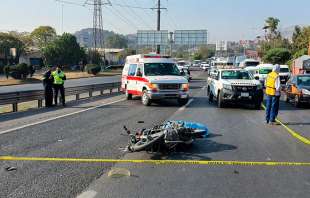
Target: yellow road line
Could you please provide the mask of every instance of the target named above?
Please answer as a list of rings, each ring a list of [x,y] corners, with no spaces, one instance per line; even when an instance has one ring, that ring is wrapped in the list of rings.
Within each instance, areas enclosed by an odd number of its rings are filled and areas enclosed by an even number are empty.
[[[297,132],[290,128],[281,121],[282,120],[276,119],[276,123],[277,122],[285,128],[292,136],[305,144],[310,145],[310,140],[305,137],[302,136]],[[262,104],[263,109],[266,110],[266,108],[264,104]]]
[[[4,156],[0,156],[0,161],[41,161],[50,162],[85,163],[120,163],[143,164],[147,164],[164,165],[168,164],[173,165],[215,165],[238,166],[303,166],[310,167],[310,162],[288,162],[256,161],[218,161],[210,160],[212,161],[204,160],[133,160],[127,159],[129,160],[123,159],[94,159],[72,158],[60,158],[38,157],[24,157]]]

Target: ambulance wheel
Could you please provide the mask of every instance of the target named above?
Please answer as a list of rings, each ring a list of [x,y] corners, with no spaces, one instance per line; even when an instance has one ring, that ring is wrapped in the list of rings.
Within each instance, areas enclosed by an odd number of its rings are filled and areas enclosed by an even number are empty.
[[[126,99],[128,100],[132,100],[132,94],[129,94],[127,90],[126,93]]]
[[[146,90],[144,90],[142,96],[141,101],[142,99],[142,104],[146,106],[150,106],[152,102],[148,95]]]

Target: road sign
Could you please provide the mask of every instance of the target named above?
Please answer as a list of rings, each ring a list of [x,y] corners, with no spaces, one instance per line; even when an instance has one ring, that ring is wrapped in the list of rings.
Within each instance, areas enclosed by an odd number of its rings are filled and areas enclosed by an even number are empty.
[[[137,35],[137,42],[139,46],[144,46],[161,45],[168,45],[168,39],[169,35],[168,30],[154,31],[156,30],[138,30]]]
[[[176,30],[174,33],[174,41],[175,45],[189,45],[196,46],[203,45],[207,45],[208,41],[207,36],[207,30]]]

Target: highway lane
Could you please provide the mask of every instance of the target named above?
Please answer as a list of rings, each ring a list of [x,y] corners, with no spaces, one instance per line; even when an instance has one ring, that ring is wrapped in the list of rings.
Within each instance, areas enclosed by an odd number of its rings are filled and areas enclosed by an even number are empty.
[[[65,84],[65,87],[86,86],[84,85],[98,84],[107,83],[118,82],[121,80],[120,76],[110,76],[106,77],[97,77],[87,78],[75,79],[67,80]],[[33,84],[25,84],[19,85],[5,86],[1,86],[0,84],[0,93],[14,92],[32,90],[42,90],[43,88],[42,84],[40,83],[35,83]]]
[[[143,107],[139,100],[121,102],[31,127],[0,135],[1,155],[56,157],[100,158],[161,159],[250,160],[255,161],[310,161],[309,148],[289,135],[281,126],[264,126],[264,112],[241,108],[217,109],[215,104],[208,104],[203,87],[205,83],[201,81],[195,81],[191,83],[194,100],[189,107],[180,109],[175,103],[161,104],[150,107]],[[214,197],[300,197],[309,192],[310,179],[308,167],[232,167],[214,166],[210,167],[173,165],[162,166],[148,165],[115,165],[119,167],[129,168],[133,176],[128,178],[111,179],[106,176],[107,171],[113,168],[112,164],[93,164],[38,162],[0,162],[0,197],[74,197],[83,191],[94,190],[98,197],[203,197],[209,196]],[[123,124],[132,129],[148,127],[160,123],[167,119],[183,119],[197,121],[207,124],[211,131],[211,135],[208,139],[197,142],[190,150],[186,150],[166,156],[143,153],[126,154],[121,150],[127,143],[127,136],[120,135]],[[10,166],[17,166],[17,171],[7,172],[4,168]],[[293,117],[295,111],[290,111],[289,114]],[[143,119],[144,124],[136,124]]]
[[[156,104],[151,107],[146,107],[141,104],[140,100],[136,99],[131,101],[120,102],[63,118],[18,130],[0,135],[0,155],[35,156],[66,157],[106,158],[121,158],[125,153],[123,150],[127,143],[127,136],[123,136],[123,124],[134,129],[145,127],[150,127],[154,124],[159,124],[176,112],[179,108],[176,102],[170,102],[166,104]],[[73,197],[84,190],[91,182],[106,172],[113,164],[79,164],[65,163],[61,164],[55,163],[27,162],[0,162],[0,197]],[[197,87],[202,87],[204,82],[199,81],[191,83],[193,87],[192,93],[194,94],[198,91]],[[9,166],[17,167],[17,171],[8,172],[4,169]],[[144,124],[136,124],[142,120],[146,123]]]
[[[310,139],[310,107],[305,105],[303,107],[299,108],[294,107],[292,104],[281,101],[280,105],[280,109],[279,116],[282,122],[286,123],[288,126],[297,132],[301,135],[309,139]]]
[[[136,165],[128,164],[117,164],[115,168],[124,168],[129,170],[133,176],[116,179],[103,176],[92,184],[84,193],[92,193],[96,197],[211,197],[307,197],[310,192],[310,167],[247,166],[233,166],[213,165],[209,166],[195,165],[160,165],[140,164]],[[157,155],[145,153],[126,154],[125,159],[167,159],[190,160],[222,160],[245,161],[283,161],[310,162],[310,147],[295,139],[281,126],[264,125],[264,111],[258,111],[246,109],[232,108],[219,109],[213,104],[207,104],[203,90],[200,95],[196,96],[193,103],[183,111],[174,114],[170,119],[177,119],[197,121],[208,125],[211,132],[210,138],[196,142],[190,150],[182,150],[166,155]],[[294,118],[294,111],[283,112]],[[308,128],[300,128],[304,130]]]

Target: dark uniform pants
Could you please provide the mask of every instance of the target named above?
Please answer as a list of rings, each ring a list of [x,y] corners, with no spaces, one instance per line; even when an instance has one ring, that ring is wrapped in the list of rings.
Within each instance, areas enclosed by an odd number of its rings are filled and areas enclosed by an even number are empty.
[[[47,85],[44,87],[45,99],[45,103],[46,107],[51,107],[53,104],[53,89],[52,85]]]
[[[65,92],[64,85],[60,85],[54,84],[54,97],[55,105],[59,104],[58,103],[58,93],[60,92],[62,104],[65,105]]]

